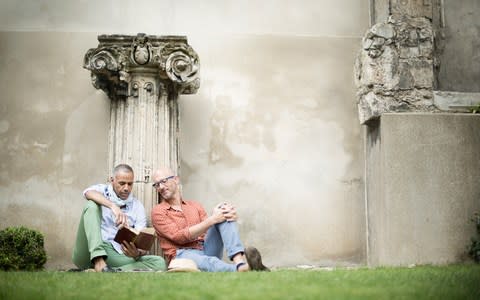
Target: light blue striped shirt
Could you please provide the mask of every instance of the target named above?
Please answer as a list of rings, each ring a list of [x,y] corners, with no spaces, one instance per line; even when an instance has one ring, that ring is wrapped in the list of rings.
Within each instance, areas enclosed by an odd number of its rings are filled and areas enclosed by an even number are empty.
[[[128,225],[138,231],[143,230],[146,226],[146,216],[143,204],[131,194],[125,202],[127,207],[121,208],[122,212],[126,214],[128,218]],[[101,205],[102,211],[102,216],[101,229],[102,239],[106,242],[110,242],[118,253],[122,254],[121,245],[113,240],[118,230],[118,229],[115,223],[115,217],[111,209]],[[83,191],[84,196],[87,191],[93,190],[101,193],[108,199],[113,202],[111,199],[117,195],[110,195],[109,188],[109,185],[105,184],[98,184],[89,187]],[[111,187],[110,190],[114,190]]]

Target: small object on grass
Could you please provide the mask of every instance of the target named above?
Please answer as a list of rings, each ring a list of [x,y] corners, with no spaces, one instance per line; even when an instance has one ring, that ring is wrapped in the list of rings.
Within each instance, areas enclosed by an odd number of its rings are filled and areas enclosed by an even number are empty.
[[[193,260],[184,258],[174,258],[170,263],[168,267],[168,271],[166,272],[200,272],[196,264]]]

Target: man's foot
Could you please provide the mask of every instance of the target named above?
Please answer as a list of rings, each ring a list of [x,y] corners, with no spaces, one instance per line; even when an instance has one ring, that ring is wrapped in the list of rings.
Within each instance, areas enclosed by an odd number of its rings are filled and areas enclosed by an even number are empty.
[[[99,271],[98,271],[92,268],[86,269],[82,271],[85,272],[94,272],[92,273],[101,272],[122,272],[122,269],[120,268],[112,268],[108,266],[106,266]]]
[[[120,272],[121,270],[122,269],[116,268],[112,268],[108,266],[106,266],[100,271],[103,272]]]
[[[93,258],[94,268],[96,272],[103,272],[103,269],[108,266],[107,265],[103,256],[98,256],[100,257],[95,257],[94,260]]]
[[[263,265],[261,255],[259,251],[254,247],[247,247],[245,250],[245,256],[250,269],[250,270],[257,271],[270,271],[267,267]]]
[[[96,270],[92,268],[88,268],[88,269],[83,270],[83,272],[94,272],[92,273],[96,272]]]
[[[245,272],[250,271],[250,269],[247,263],[245,262],[241,262],[237,264],[236,265],[237,272]]]

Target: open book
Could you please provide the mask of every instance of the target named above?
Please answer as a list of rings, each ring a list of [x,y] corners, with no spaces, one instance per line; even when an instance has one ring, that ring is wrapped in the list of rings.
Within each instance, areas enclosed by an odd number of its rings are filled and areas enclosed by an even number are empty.
[[[117,243],[121,244],[125,241],[129,242],[133,242],[137,248],[149,251],[153,244],[155,240],[155,233],[154,228],[145,228],[139,232],[131,228],[123,227],[119,229],[114,239]]]

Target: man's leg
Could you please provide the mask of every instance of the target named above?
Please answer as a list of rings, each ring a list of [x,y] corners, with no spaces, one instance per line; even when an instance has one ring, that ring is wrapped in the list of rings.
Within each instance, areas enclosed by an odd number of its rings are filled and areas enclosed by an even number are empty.
[[[79,268],[84,269],[92,267],[92,261],[94,258],[106,256],[107,254],[103,247],[103,242],[101,234],[101,209],[94,201],[87,201],[82,214],[77,232],[76,241],[72,256],[73,263]]]
[[[222,259],[223,257],[224,244],[223,243],[222,237],[216,226],[211,226],[207,231],[204,243],[204,253],[209,256],[214,256],[218,258],[218,259]]]
[[[237,224],[237,222],[223,222],[210,227],[206,236],[204,246],[204,250],[205,254],[211,256],[215,256],[221,259],[223,255],[223,247],[225,247],[226,253],[231,261],[238,253],[243,253],[245,249],[242,242],[241,242]]]
[[[176,258],[185,258],[193,260],[201,271],[210,272],[236,272],[236,265],[227,263],[215,256],[206,255],[203,251],[194,249],[179,249],[178,248]]]
[[[106,251],[108,256],[106,261],[109,267],[119,268],[123,271],[142,270],[165,271],[166,267],[165,261],[162,257],[153,255],[147,255],[143,256],[136,260],[123,254],[118,253],[113,247],[110,243],[104,242],[104,248]]]
[[[237,224],[236,222],[223,222],[210,227],[207,234],[204,246],[205,255],[213,255],[221,259],[224,245],[229,259],[233,261],[238,271],[261,270],[268,270],[268,268],[263,265],[260,253],[256,248],[252,247],[245,249],[242,242],[241,242]]]

